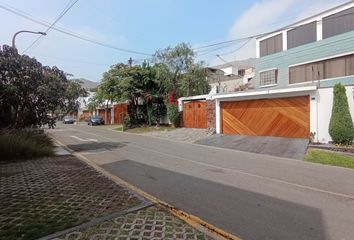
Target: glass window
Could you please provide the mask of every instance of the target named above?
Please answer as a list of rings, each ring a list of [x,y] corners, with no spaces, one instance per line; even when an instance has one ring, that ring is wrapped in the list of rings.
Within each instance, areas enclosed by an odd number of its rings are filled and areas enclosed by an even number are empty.
[[[316,22],[317,21],[302,25],[293,29],[288,31],[287,34],[287,47],[288,49],[292,48],[309,43],[314,42],[317,40],[317,24]]]
[[[276,69],[272,70],[266,71],[260,73],[260,85],[263,86],[272,85],[277,84],[277,78],[278,70]]]
[[[354,7],[342,11],[334,14],[327,17],[323,18],[323,39],[354,30]]]
[[[325,77],[328,78],[334,78],[343,76],[347,75],[345,73],[345,57],[340,57],[342,58],[338,58],[327,60],[325,62]]]
[[[289,83],[291,84],[318,80],[334,78],[342,77],[347,76],[354,75],[354,54],[335,58],[302,65],[291,67],[289,69]]]
[[[282,51],[282,43],[283,45],[282,37],[282,33],[264,40],[260,41],[260,57],[272,54],[278,52]]]

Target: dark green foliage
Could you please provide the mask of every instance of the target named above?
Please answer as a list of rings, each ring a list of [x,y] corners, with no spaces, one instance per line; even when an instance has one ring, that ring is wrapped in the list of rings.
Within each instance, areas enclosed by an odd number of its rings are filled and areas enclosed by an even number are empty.
[[[334,95],[333,102],[332,113],[329,126],[329,133],[333,141],[337,144],[346,144],[344,145],[352,144],[354,136],[354,128],[353,123],[349,109],[348,102],[346,94],[346,88],[339,83],[334,86]]]
[[[6,161],[16,159],[16,160],[33,158],[53,155],[54,146],[51,138],[45,134],[43,130],[39,129],[19,129],[15,130],[5,130],[0,133],[0,159]]]
[[[34,127],[42,125],[46,122],[48,113],[52,113],[59,109],[66,111],[72,111],[76,103],[76,98],[83,92],[78,87],[78,83],[68,81],[65,73],[56,67],[48,67],[44,66],[35,59],[28,56],[18,54],[17,50],[8,46],[4,46],[0,51],[0,128],[17,128]]]
[[[91,104],[93,109],[99,105],[103,105],[104,100],[111,102],[129,101],[128,111],[131,125],[147,124],[150,125],[155,124],[159,124],[160,118],[166,114],[166,109],[165,102],[170,103],[175,102],[167,97],[171,95],[178,97],[204,94],[209,91],[209,86],[206,80],[206,73],[201,62],[196,62],[195,55],[189,44],[181,43],[176,46],[157,51],[154,57],[154,64],[152,65],[145,63],[133,66],[120,63],[112,66],[108,71],[103,74],[103,79],[97,90],[96,95],[94,100],[95,104]]]
[[[96,95],[96,102],[100,105],[104,100],[108,100],[114,102],[124,101],[128,100],[129,103],[128,112],[130,119],[131,125],[147,124],[151,125],[157,123],[162,114],[166,112],[163,99],[163,92],[161,87],[156,79],[156,67],[150,67],[149,65],[145,64],[134,66],[130,66],[123,64],[118,64],[113,66],[112,66],[110,70],[104,73],[102,81],[98,88]]]
[[[178,108],[179,107],[175,104],[168,104],[167,109],[167,115],[172,124],[176,127],[179,127],[180,125],[180,114]]]
[[[208,93],[209,87],[206,77],[206,73],[203,62],[198,62],[194,52],[189,44],[181,43],[173,47],[169,47],[157,51],[154,57],[158,71],[157,72],[158,79],[166,94],[171,91],[175,93],[177,97],[199,95]]]
[[[123,131],[124,131],[131,128],[132,127],[131,120],[129,116],[130,115],[126,116],[125,116],[123,120]]]

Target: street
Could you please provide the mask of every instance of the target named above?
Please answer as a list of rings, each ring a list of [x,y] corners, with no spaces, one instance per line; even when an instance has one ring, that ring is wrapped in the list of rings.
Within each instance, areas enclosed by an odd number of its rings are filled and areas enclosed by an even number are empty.
[[[199,145],[119,132],[100,127],[93,127],[82,124],[74,125],[58,125],[57,129],[48,131],[53,137],[73,150],[81,154],[106,170],[158,198],[186,212],[194,215],[242,239],[277,239],[281,240],[294,239],[345,239],[349,240],[354,238],[354,170],[314,164],[301,161]]]

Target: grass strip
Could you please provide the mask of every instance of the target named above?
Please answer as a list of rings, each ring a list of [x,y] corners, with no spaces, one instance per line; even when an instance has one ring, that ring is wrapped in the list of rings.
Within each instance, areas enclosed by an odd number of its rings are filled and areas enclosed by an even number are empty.
[[[354,157],[346,155],[339,153],[332,152],[315,149],[309,149],[306,155],[305,156],[305,161],[322,164],[336,166],[354,169]]]

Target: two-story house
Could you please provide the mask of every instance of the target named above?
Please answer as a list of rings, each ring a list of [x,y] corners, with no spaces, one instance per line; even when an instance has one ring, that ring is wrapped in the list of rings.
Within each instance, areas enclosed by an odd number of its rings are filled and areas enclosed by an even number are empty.
[[[328,131],[332,108],[333,96],[333,87],[337,82],[346,86],[348,102],[354,120],[354,101],[353,97],[354,85],[354,2],[352,1],[277,30],[256,39],[256,57],[255,76],[253,82],[254,90],[235,93],[214,95],[216,110],[216,133],[262,136],[272,136],[302,138],[308,138],[312,137],[314,141],[325,142],[331,141]]]
[[[238,60],[234,61],[211,67],[206,68],[208,75],[207,79],[213,94],[214,93],[229,93],[239,91],[242,87],[247,88],[252,88],[252,80],[254,77],[255,58],[251,58],[244,60]]]

